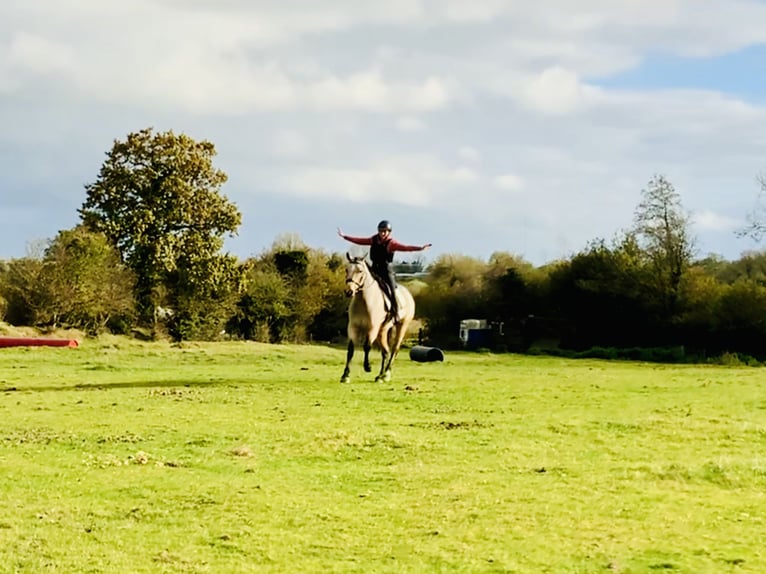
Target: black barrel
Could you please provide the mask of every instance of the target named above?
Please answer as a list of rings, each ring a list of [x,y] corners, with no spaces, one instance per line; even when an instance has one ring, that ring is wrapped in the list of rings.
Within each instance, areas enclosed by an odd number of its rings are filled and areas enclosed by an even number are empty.
[[[444,361],[444,354],[438,347],[414,346],[410,350],[409,355],[411,360],[419,362],[425,362]]]

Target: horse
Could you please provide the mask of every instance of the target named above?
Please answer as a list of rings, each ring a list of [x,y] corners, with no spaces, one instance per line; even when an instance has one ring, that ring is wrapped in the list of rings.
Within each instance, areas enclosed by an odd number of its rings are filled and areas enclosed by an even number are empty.
[[[386,308],[386,296],[364,257],[352,257],[347,253],[347,261],[345,280],[345,295],[351,298],[348,309],[348,324],[347,328],[348,342],[346,362],[340,383],[350,383],[350,364],[354,355],[355,345],[362,345],[364,350],[364,371],[371,372],[369,357],[370,350],[373,344],[377,343],[381,350],[382,357],[380,370],[374,382],[389,382],[392,376],[392,365],[399,351],[408,327],[415,315],[415,302],[410,292],[403,286],[397,284],[396,293],[399,310],[398,318],[392,318]]]

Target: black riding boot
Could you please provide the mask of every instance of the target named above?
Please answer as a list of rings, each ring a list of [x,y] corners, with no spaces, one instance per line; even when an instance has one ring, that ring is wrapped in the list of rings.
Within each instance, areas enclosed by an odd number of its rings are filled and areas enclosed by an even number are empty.
[[[393,318],[396,319],[398,318],[398,303],[396,297],[395,290],[389,284],[389,288],[390,298],[389,297],[390,305],[390,313]]]

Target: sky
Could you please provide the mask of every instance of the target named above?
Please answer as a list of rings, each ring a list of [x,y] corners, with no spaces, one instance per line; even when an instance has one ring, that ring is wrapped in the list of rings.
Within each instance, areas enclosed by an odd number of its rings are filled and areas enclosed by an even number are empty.
[[[298,236],[310,247],[341,253],[352,247],[335,234],[372,235],[380,219],[392,221],[395,239],[408,244],[434,243],[423,256],[426,262],[446,253],[487,259],[495,252],[516,253],[537,266],[574,255],[596,239],[609,241],[631,226],[642,192],[656,173],[672,182],[690,216],[699,257],[714,253],[730,260],[766,245],[737,236],[749,213],[763,205],[758,180],[766,166],[766,0],[341,0],[4,0],[0,5],[0,259],[20,257],[79,222],[78,210],[115,140],[149,127],[212,142],[218,151],[214,163],[230,177],[221,190],[243,213],[238,235],[226,239],[226,250],[242,258],[259,255],[283,235]]]

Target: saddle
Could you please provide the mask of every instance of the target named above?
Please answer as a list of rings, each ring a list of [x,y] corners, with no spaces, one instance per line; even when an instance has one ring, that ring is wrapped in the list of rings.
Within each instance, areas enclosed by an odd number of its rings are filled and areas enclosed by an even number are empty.
[[[387,283],[376,273],[372,270],[372,274],[379,286],[384,296],[384,306],[386,311],[390,316],[391,312],[391,297],[389,296]],[[394,289],[395,293],[392,295],[396,297],[399,290],[399,285]],[[401,312],[401,305],[397,305],[400,312]],[[397,299],[397,303],[401,303],[399,299]],[[391,317],[396,320],[399,317]]]

